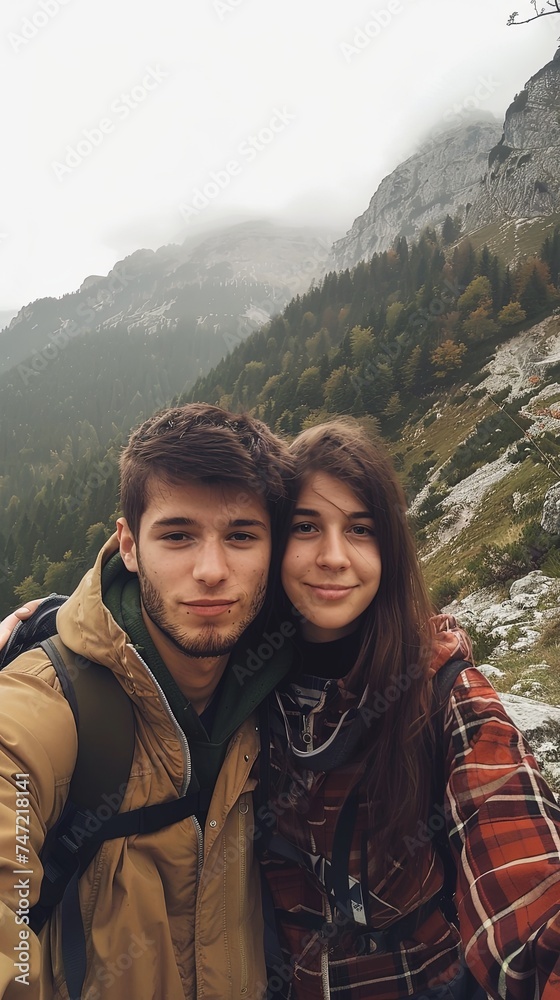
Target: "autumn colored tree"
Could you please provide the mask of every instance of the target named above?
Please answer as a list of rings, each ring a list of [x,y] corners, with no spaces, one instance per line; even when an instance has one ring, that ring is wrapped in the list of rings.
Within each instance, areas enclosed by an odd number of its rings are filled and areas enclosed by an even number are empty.
[[[513,326],[522,322],[526,319],[526,313],[518,301],[512,301],[504,306],[498,315],[499,322],[504,326]]]
[[[467,336],[473,341],[482,340],[496,332],[497,326],[491,315],[491,310],[489,306],[482,304],[470,314],[463,324],[463,329]]]
[[[358,325],[353,327],[350,333],[350,339],[352,356],[356,363],[359,364],[366,360],[371,353],[374,339],[373,330],[371,327],[364,328]]]
[[[464,315],[471,313],[480,307],[490,309],[492,301],[492,291],[490,281],[487,276],[482,275],[473,279],[459,298],[457,305],[460,312]]]
[[[302,327],[305,332],[310,333],[314,331],[316,323],[316,316],[309,310],[304,313],[302,320]]]
[[[386,317],[385,324],[388,334],[391,335],[395,333],[401,316],[405,308],[403,303],[399,301],[395,301],[388,306],[386,313]]]
[[[451,339],[447,339],[432,352],[431,359],[435,369],[434,374],[436,378],[441,379],[445,378],[449,373],[458,369],[461,367],[467,348],[465,344],[461,342],[455,342]]]

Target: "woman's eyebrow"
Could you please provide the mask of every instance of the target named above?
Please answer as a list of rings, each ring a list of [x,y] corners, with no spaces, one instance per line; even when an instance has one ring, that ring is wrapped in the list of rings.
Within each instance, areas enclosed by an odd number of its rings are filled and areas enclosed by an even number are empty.
[[[298,507],[294,510],[293,515],[313,517],[321,517],[322,515],[319,511],[308,508]],[[365,519],[374,520],[373,515],[367,511],[359,511],[355,512],[351,512],[346,515],[349,519]]]

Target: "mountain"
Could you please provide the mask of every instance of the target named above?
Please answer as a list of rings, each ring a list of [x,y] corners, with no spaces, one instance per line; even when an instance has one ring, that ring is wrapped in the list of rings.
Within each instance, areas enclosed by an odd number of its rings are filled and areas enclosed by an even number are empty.
[[[96,544],[117,502],[117,456],[132,427],[178,396],[274,313],[306,286],[323,263],[331,244],[318,233],[252,222],[179,246],[167,246],[156,251],[140,250],[121,261],[106,276],[89,275],[78,290],[58,298],[43,298],[23,308],[0,335],[0,596],[2,600],[32,570],[45,579],[47,566],[63,560],[67,551],[80,557],[64,567],[80,574],[90,557],[90,527]],[[50,591],[74,586],[67,574],[47,580]]]
[[[466,224],[466,232],[477,237],[477,245],[485,242],[506,254],[511,261],[527,251],[527,239],[533,230],[541,237],[547,224],[552,225],[560,220],[560,48],[552,60],[532,76],[507,110],[501,138],[489,151],[487,165]]]
[[[536,249],[549,229],[560,222],[560,48],[553,59],[533,75],[508,108],[502,128],[496,120],[470,121],[433,138],[383,180],[374,194],[366,211],[355,220],[347,235],[334,244],[329,266],[336,269],[351,267],[392,246],[398,237],[417,238],[425,226],[440,227],[449,215],[462,235],[470,235],[476,248],[486,244],[511,262]]]
[[[460,222],[464,223],[471,205],[477,198],[481,177],[485,171],[489,149],[497,143],[501,134],[501,127],[497,121],[478,121],[452,128],[422,146],[420,150],[401,164],[383,180],[371,200],[367,210],[356,220],[346,236],[333,244],[331,264],[336,270],[355,266],[358,262],[390,248],[397,237],[417,238],[425,226],[437,226],[443,223],[447,215],[459,217]]]
[[[294,295],[305,290],[316,273],[321,271],[330,249],[330,238],[326,232],[284,227],[264,221],[239,224],[205,238],[187,240],[184,244],[164,246],[156,251],[141,249],[117,263],[107,276],[90,275],[78,290],[58,298],[42,298],[22,308],[0,335],[0,374],[20,366],[39,372],[58,350],[83,335],[108,331],[144,334],[175,334],[195,348],[189,352],[189,371],[183,371],[174,392],[195,378],[270,317],[282,309]]]
[[[4,310],[0,311],[0,330],[4,329],[11,321],[17,314],[18,310],[14,309],[10,310]]]
[[[554,58],[530,79],[507,110],[502,135],[499,142],[489,152],[487,170],[467,221],[467,231],[471,232],[485,225],[505,218],[524,219],[550,215],[560,211],[560,48]]]

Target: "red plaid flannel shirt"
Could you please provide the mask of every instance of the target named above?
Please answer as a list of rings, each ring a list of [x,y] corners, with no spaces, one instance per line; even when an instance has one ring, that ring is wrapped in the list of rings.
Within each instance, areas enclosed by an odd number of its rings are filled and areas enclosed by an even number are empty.
[[[358,955],[349,935],[326,941],[283,918],[282,938],[285,960],[294,967],[292,994],[293,1000],[316,1000],[332,996],[340,1000],[395,1000],[420,994],[454,978],[463,952],[470,968],[491,997],[503,1000],[560,1000],[560,810],[521,734],[509,718],[494,688],[473,666],[460,673],[450,697],[444,727],[447,784],[445,802],[449,839],[458,869],[455,901],[459,917],[461,936],[437,909],[406,943],[390,954]],[[278,830],[305,850],[328,857],[336,819],[350,779],[349,769],[341,768],[328,774],[306,775],[308,811],[301,810],[304,794],[293,808],[282,807],[278,820]],[[421,854],[421,877],[412,879],[402,856],[379,884],[368,887],[369,918],[373,927],[386,926],[440,891],[443,875],[442,863],[429,837],[420,830],[416,848]],[[269,861],[264,867],[276,906],[282,910],[315,914],[327,922],[331,916],[323,885],[308,872],[290,863]],[[470,658],[470,644],[453,620],[441,616],[433,665],[434,671],[450,658]],[[359,880],[363,876],[362,835],[367,829],[367,806],[361,801],[350,855],[349,874]],[[319,704],[313,730],[326,739],[337,719],[322,717]],[[281,696],[289,719],[294,722],[300,713],[293,696],[285,693]],[[272,746],[273,766],[282,766],[283,747]]]

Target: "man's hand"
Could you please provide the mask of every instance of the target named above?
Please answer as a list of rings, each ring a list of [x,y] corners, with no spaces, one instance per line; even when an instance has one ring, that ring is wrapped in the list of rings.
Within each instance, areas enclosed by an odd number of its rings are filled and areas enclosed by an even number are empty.
[[[27,602],[27,604],[13,612],[0,622],[0,651],[4,647],[15,627],[20,620],[24,620],[30,617],[41,603],[42,598]]]

